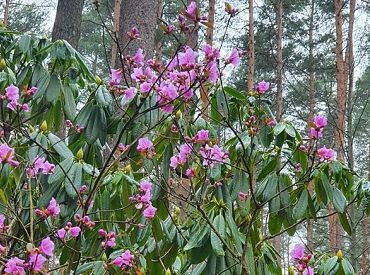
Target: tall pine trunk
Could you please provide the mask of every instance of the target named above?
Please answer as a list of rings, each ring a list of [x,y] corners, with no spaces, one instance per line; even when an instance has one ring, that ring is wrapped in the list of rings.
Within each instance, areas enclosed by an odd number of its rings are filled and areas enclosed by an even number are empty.
[[[206,43],[210,45],[213,45],[214,26],[215,16],[215,0],[209,0],[208,3],[208,24],[206,36]],[[201,87],[200,96],[202,103],[202,108],[203,118],[206,119],[208,118],[208,108],[209,102],[208,91],[208,87],[203,85]]]
[[[282,98],[282,77],[283,69],[282,46],[282,35],[283,31],[282,18],[283,9],[282,4],[282,0],[278,0],[276,4],[276,18],[277,22],[276,43],[276,59],[277,63],[276,78],[277,85],[276,104],[276,118],[277,122],[281,122],[283,105]],[[279,255],[281,254],[281,236],[277,236],[272,241],[275,248]],[[281,259],[278,260],[281,261]]]
[[[249,91],[253,90],[254,86],[254,65],[255,61],[254,40],[254,9],[253,4],[254,6],[254,1],[252,0],[248,0],[249,15],[248,34],[248,65],[247,86],[247,90]]]
[[[114,68],[116,64],[117,57],[118,51],[118,47],[117,43],[119,34],[120,14],[122,0],[115,0],[115,3],[113,17],[113,38],[117,41],[113,41],[112,45],[111,60],[111,67]]]
[[[276,80],[277,84],[276,103],[276,119],[279,123],[282,117],[283,104],[282,93],[282,85],[283,79],[282,81],[283,73],[283,68],[282,45],[282,36],[283,32],[282,13],[283,13],[282,0],[277,0],[276,7],[277,28],[276,39],[276,53],[277,71]]]
[[[346,48],[346,56],[345,60],[348,78],[348,88],[347,117],[347,127],[348,133],[347,137],[348,143],[348,167],[353,170],[354,168],[354,151],[353,136],[352,109],[353,86],[354,84],[354,68],[353,39],[354,17],[355,10],[356,4],[356,0],[350,0],[349,22],[348,35],[348,44]],[[357,244],[356,246],[357,240],[356,235],[355,206],[351,205],[349,210],[350,212],[352,229],[352,233],[350,237],[350,256],[351,263],[354,268],[355,272],[357,272],[357,262],[356,258]]]
[[[7,27],[8,25],[9,14],[10,4],[10,0],[5,0],[4,13],[4,22],[3,20],[4,27]]]
[[[84,1],[82,0],[59,0],[57,7],[56,15],[52,32],[52,39],[53,41],[61,39],[65,40],[75,48],[77,48],[80,37],[82,13]]]
[[[313,57],[314,44],[313,38],[314,24],[315,0],[311,0],[310,14],[309,23],[309,67],[308,90],[308,104],[309,108],[308,119],[307,118],[309,124],[313,120],[315,108],[315,77],[314,56]],[[307,222],[307,246],[310,251],[313,251],[314,247],[313,246],[313,222],[310,218]],[[308,189],[311,195],[313,192],[313,183],[311,181]],[[313,141],[310,139],[310,147],[313,145]]]
[[[337,92],[336,99],[335,142],[335,147],[337,154],[337,160],[345,163],[345,140],[344,136],[345,132],[345,124],[347,92],[348,71],[346,63],[343,57],[344,48],[343,39],[343,23],[342,14],[343,4],[342,0],[334,0],[335,14],[336,45],[335,49],[336,59],[336,72]],[[339,223],[336,215],[331,215],[329,219],[329,243],[331,250],[343,249],[343,231]],[[329,205],[329,210],[332,214],[334,211],[333,206]]]
[[[134,54],[138,48],[142,48],[146,57],[149,58],[153,57],[155,50],[155,34],[157,26],[157,15],[159,4],[160,4],[158,0],[141,0],[139,4],[137,0],[121,0],[118,24],[117,46],[118,52],[116,58],[112,57],[112,67],[116,68],[122,65],[121,64],[119,57],[120,53],[124,56],[130,54]],[[137,27],[139,32],[139,38],[131,41],[127,34],[133,27]]]

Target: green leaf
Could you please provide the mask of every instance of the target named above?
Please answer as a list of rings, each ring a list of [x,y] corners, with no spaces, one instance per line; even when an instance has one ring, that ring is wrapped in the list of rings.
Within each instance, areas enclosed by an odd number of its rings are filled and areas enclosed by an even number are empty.
[[[268,222],[268,226],[270,234],[272,235],[276,234],[280,232],[282,226],[282,222],[281,219],[278,214],[272,214],[270,213]]]
[[[51,145],[59,155],[66,159],[69,158],[73,158],[74,156],[72,152],[70,150],[60,138],[51,133],[47,134],[51,144]]]
[[[336,271],[339,267],[338,261],[338,257],[336,256],[333,257],[327,260],[324,266],[324,270],[325,274],[335,274]]]
[[[286,125],[285,130],[286,133],[293,138],[297,137],[296,136],[296,132],[294,128],[290,125]]]
[[[73,164],[74,160],[74,158],[70,158],[63,160],[58,166],[57,164],[55,170],[54,174],[50,175],[48,179],[49,184],[54,184],[58,182],[61,182],[64,178],[65,180],[65,173],[67,174],[68,172],[71,168]]]
[[[335,187],[332,188],[333,194],[333,200],[332,200],[335,210],[339,212],[340,213],[344,213],[346,206],[346,199],[342,192],[337,188]]]
[[[278,159],[277,157],[273,157],[269,162],[265,164],[258,176],[257,179],[258,182],[261,181],[267,176],[271,173],[277,168],[278,164]]]
[[[225,254],[223,247],[223,243],[222,242],[213,229],[212,231],[211,229],[211,242],[212,248],[216,256],[224,256]],[[219,234],[224,240],[225,236],[225,221],[223,215],[220,214],[216,216],[213,221],[213,225]]]
[[[100,122],[99,117],[98,117],[100,112],[99,107],[95,106],[93,106],[91,112],[88,123],[86,129],[85,133],[88,141],[90,144],[96,141],[99,135],[99,131],[101,130],[101,126],[103,125],[99,125]]]
[[[304,217],[305,214],[307,209],[308,203],[308,193],[307,189],[304,189],[301,194],[299,199],[293,210],[293,215],[294,219],[298,220]]]
[[[347,217],[346,213],[338,213],[338,216],[341,224],[344,230],[350,235],[352,235],[352,229],[350,224],[347,218]]]
[[[276,136],[283,132],[285,130],[286,126],[286,124],[280,122],[280,123],[277,124],[273,129],[274,135]]]
[[[50,80],[46,93],[46,101],[51,103],[55,103],[54,102],[62,92],[62,90],[63,88],[60,80],[56,74],[52,74],[50,78]]]
[[[188,243],[185,245],[184,250],[185,251],[192,249],[192,248],[201,246],[203,242],[203,238],[209,233],[209,228],[208,224],[205,223],[197,227],[197,230],[191,234]]]
[[[219,123],[222,119],[222,115],[219,113],[218,108],[217,98],[215,97],[213,97],[210,102],[210,116],[213,122],[215,123]]]
[[[92,270],[93,266],[94,266],[94,262],[90,262],[83,264],[79,266],[76,270],[76,273],[77,275],[82,274],[85,272]]]
[[[96,261],[94,264],[93,275],[102,275],[106,273],[105,270],[104,266],[104,262],[102,261]]]
[[[343,270],[345,275],[351,275],[355,274],[355,272],[352,266],[348,260],[347,259],[343,259],[341,263]]]
[[[64,86],[64,111],[68,119],[72,120],[73,121],[75,119],[76,115],[77,108],[76,103],[74,98],[72,89],[68,86]]]
[[[83,169],[82,164],[79,162],[74,164],[68,172],[68,174],[69,180],[67,177],[65,184],[65,188],[66,192],[69,197],[74,198],[77,196],[77,193],[82,184],[83,178]]]
[[[215,164],[211,169],[210,174],[211,178],[216,181],[220,180],[221,178],[221,164]]]
[[[102,86],[99,86],[96,92],[96,97],[97,101],[101,106],[106,107],[110,105],[113,101],[113,100],[107,89]]]
[[[240,100],[245,100],[246,98],[247,97],[240,92],[231,87],[224,87],[224,91],[231,96],[236,98]]]

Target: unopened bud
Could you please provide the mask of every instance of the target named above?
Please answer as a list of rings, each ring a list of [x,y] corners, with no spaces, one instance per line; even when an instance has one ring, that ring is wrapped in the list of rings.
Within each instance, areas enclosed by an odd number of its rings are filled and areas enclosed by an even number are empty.
[[[289,266],[288,271],[288,275],[294,275],[294,270],[293,266]]]
[[[102,85],[103,82],[101,78],[97,75],[96,74],[95,79],[96,82],[99,86]]]
[[[80,148],[76,155],[76,159],[80,161],[81,160],[83,159],[84,154],[82,148]]]
[[[46,132],[48,128],[48,126],[46,120],[44,120],[41,125],[40,128],[42,132]]]
[[[176,113],[176,117],[179,118],[183,117],[182,116],[182,114],[181,110],[178,110]]]
[[[341,250],[338,250],[337,254],[335,255],[337,256],[339,261],[342,261],[343,257],[343,254]]]
[[[166,275],[172,275],[172,273],[170,269],[168,268],[167,267],[165,274]]]
[[[33,249],[33,244],[31,243],[27,243],[26,247],[26,251],[29,253],[31,253]]]
[[[132,171],[132,168],[130,164],[126,165],[124,168],[124,172],[129,173]]]
[[[5,59],[0,59],[0,68],[1,70],[5,70],[6,66],[6,62]]]

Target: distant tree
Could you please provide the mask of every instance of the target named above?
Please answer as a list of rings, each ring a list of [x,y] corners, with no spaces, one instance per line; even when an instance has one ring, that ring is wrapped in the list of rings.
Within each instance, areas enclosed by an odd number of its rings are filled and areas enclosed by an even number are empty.
[[[60,39],[66,40],[70,44],[75,48],[77,48],[80,37],[81,31],[81,23],[84,0],[59,0],[58,3],[52,34],[52,40],[54,41]]]

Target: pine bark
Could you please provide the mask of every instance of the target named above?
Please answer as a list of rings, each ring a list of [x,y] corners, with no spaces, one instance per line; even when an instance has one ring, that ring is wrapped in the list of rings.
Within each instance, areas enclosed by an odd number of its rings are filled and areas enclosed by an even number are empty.
[[[3,20],[4,27],[7,27],[8,26],[9,12],[10,4],[10,0],[5,0],[4,13],[4,22]]]
[[[309,122],[313,121],[314,114],[315,108],[315,71],[313,51],[314,49],[313,33],[314,29],[314,20],[315,4],[315,0],[311,0],[310,14],[309,23],[309,67],[308,90],[308,101],[309,111],[307,120],[309,124]],[[309,251],[313,251],[314,247],[313,246],[313,222],[311,219],[307,221],[307,246]],[[310,181],[308,190],[311,195],[313,192],[313,183]],[[313,141],[311,140],[309,145],[311,146],[313,145]]]
[[[189,20],[190,28],[190,29],[187,36],[187,42],[186,44],[193,49],[196,50],[198,49],[199,29],[199,23],[193,24],[193,22]],[[193,1],[195,2],[198,8],[199,8],[199,0],[189,0],[187,2],[188,5]]]
[[[283,9],[282,4],[282,0],[278,0],[276,6],[277,27],[276,40],[276,52],[277,70],[276,72],[277,76],[276,78],[277,82],[276,105],[276,119],[279,123],[282,117],[283,102],[282,95],[282,86],[283,68],[282,45],[282,38],[283,30],[282,17]]]
[[[353,106],[352,102],[354,83],[354,68],[353,39],[354,17],[355,10],[356,4],[356,0],[350,0],[349,22],[348,35],[348,44],[346,50],[346,55],[345,59],[346,67],[348,78],[348,91],[347,114],[347,127],[348,133],[347,137],[348,143],[348,166],[350,169],[354,169],[354,148],[353,139],[352,106]],[[351,220],[352,232],[350,239],[350,244],[351,250],[350,256],[351,263],[356,273],[357,271],[357,262],[356,257],[357,245],[355,217],[355,206],[351,205],[349,210],[352,218]]]
[[[53,41],[61,39],[66,40],[73,47],[77,49],[81,31],[81,25],[82,13],[84,1],[82,0],[59,0],[58,2],[56,15],[53,28],[52,35],[52,39]]]
[[[121,0],[118,25],[117,45],[118,53],[116,58],[112,57],[112,67],[115,68],[121,66],[120,58],[119,55],[122,54],[124,56],[130,54],[130,55],[134,54],[137,50],[139,48],[143,49],[146,58],[152,58],[155,52],[155,34],[157,26],[157,13],[160,2],[157,0],[141,0],[139,4],[137,0]],[[139,39],[131,40],[130,39],[127,34],[133,27],[137,27],[139,32]]]
[[[214,26],[215,14],[215,0],[209,0],[208,5],[208,22],[209,24],[207,29],[206,38],[206,44],[213,45]],[[201,87],[200,96],[202,103],[202,109],[203,117],[204,119],[208,119],[208,110],[209,102],[208,91],[208,87],[203,85]]]
[[[255,61],[254,40],[254,1],[252,0],[248,0],[249,15],[248,32],[248,65],[247,86],[247,90],[250,91],[254,89],[254,69],[255,71],[254,65]]]
[[[122,0],[115,0],[115,3],[113,15],[113,36],[117,43],[118,39],[119,33],[120,15]],[[112,47],[111,66],[113,68],[115,67],[116,63],[117,56],[118,52],[118,45],[113,40]]]

